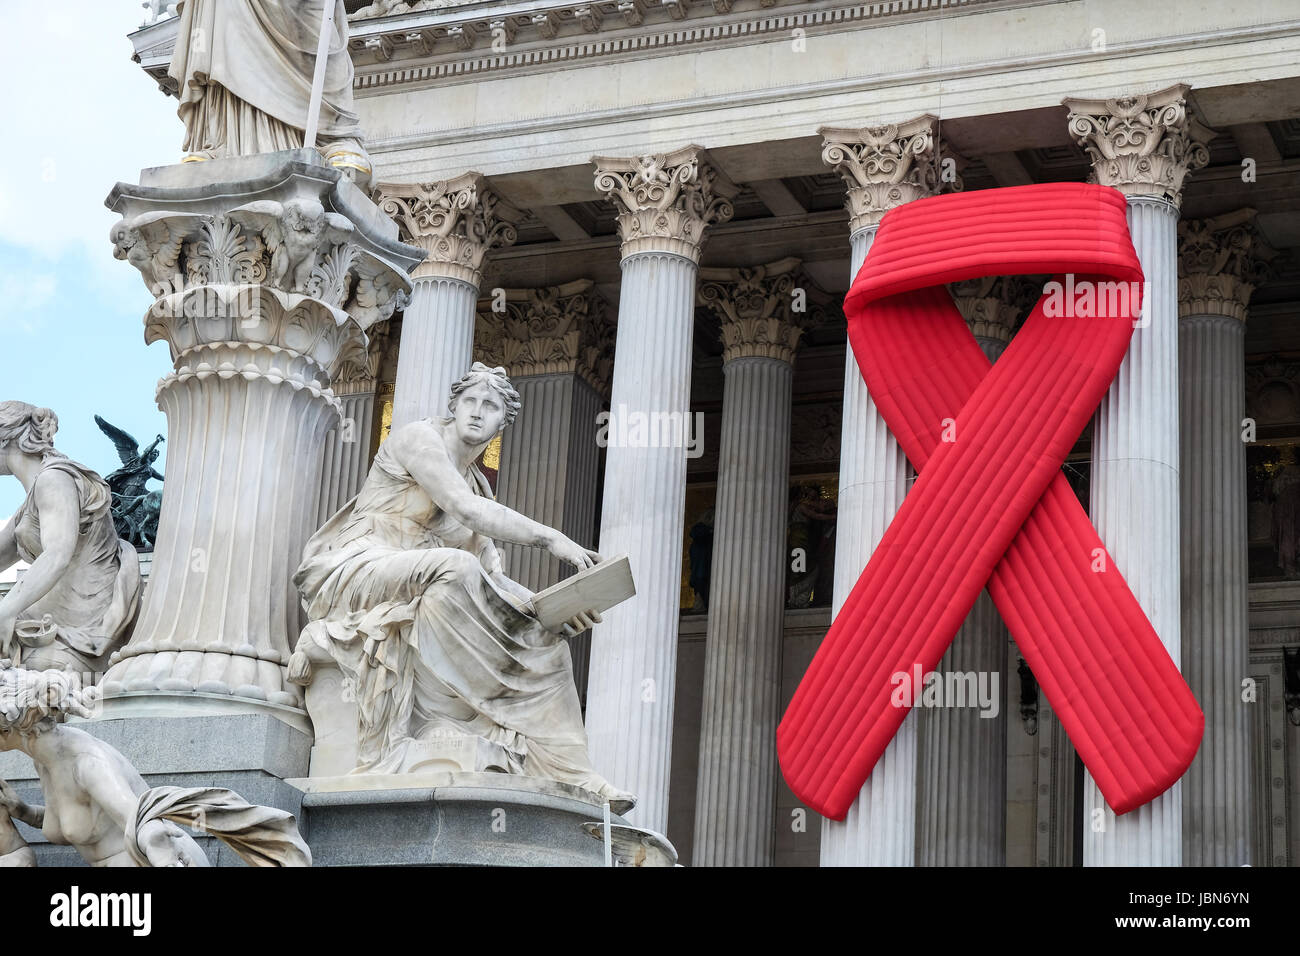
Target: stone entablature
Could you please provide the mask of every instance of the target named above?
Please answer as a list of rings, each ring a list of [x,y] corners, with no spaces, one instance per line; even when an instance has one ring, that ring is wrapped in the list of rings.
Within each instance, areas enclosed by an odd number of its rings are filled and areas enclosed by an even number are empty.
[[[932,17],[973,8],[994,9],[1035,5],[1038,0],[910,0],[905,4],[883,0],[811,3],[807,0],[575,0],[513,0],[496,4],[459,0],[420,0],[408,3],[380,0],[349,15],[350,51],[358,69],[354,87],[359,90],[459,78],[467,75],[562,66],[573,61],[642,56],[649,52],[749,42],[761,36],[786,37],[792,31]],[[166,92],[176,92],[165,72],[175,40],[175,16],[145,26],[133,36],[137,59]]]

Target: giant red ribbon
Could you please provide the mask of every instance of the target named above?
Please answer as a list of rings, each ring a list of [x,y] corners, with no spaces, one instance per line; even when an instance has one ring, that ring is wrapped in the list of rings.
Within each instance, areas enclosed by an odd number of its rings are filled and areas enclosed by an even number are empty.
[[[893,675],[933,671],[985,585],[1063,727],[1113,810],[1120,815],[1155,798],[1183,774],[1200,744],[1205,719],[1190,691],[1060,471],[1063,462],[1114,378],[1128,347],[1139,309],[1098,294],[1096,315],[1045,316],[1043,298],[995,365],[990,366],[943,284],[998,274],[1072,274],[1078,289],[1114,282],[1141,284],[1143,274],[1127,228],[1124,196],[1111,188],[1080,184],[1047,184],[946,195],[909,203],[886,214],[845,302],[850,342],[872,398],[919,476],[833,623],[777,728],[778,754],[786,780],[800,800],[829,818],[842,819],[910,709],[892,704]],[[945,418],[956,433],[941,441]]]

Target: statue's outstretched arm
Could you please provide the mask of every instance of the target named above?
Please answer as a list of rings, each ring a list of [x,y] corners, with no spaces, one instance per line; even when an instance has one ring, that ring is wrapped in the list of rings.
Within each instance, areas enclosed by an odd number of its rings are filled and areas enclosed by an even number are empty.
[[[408,426],[391,435],[392,452],[400,463],[430,496],[436,504],[462,524],[485,537],[541,548],[580,568],[591,567],[600,557],[582,548],[558,531],[526,517],[501,504],[473,493],[455,470],[439,436],[431,428]]]

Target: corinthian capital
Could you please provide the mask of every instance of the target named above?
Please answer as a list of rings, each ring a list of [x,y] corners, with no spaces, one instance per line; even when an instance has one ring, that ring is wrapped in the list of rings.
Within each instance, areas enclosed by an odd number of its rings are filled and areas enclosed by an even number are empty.
[[[739,188],[709,162],[701,147],[687,146],[669,153],[635,157],[593,157],[596,189],[607,196],[617,207],[622,257],[649,251],[677,253],[698,262],[707,226],[730,220],[734,212],[731,201]]]
[[[1184,220],[1179,222],[1179,318],[1197,315],[1228,315],[1245,322],[1250,297],[1259,281],[1267,275],[1269,261],[1277,254],[1262,239],[1254,226],[1255,210],[1246,208],[1206,220]]]
[[[512,377],[559,373],[578,374],[601,394],[607,394],[613,359],[614,325],[603,300],[596,292],[591,280],[578,280],[559,286],[525,289],[502,289],[499,295],[479,300],[476,332],[476,354],[496,355]]]
[[[1209,158],[1207,144],[1216,133],[1189,113],[1186,102],[1189,86],[1179,84],[1153,93],[1107,99],[1065,98],[1070,133],[1092,158],[1092,181],[1113,187],[1130,196],[1156,196],[1180,206],[1184,180],[1188,173],[1207,165]]]
[[[822,160],[841,175],[848,187],[846,202],[853,232],[878,224],[886,211],[908,202],[937,194],[943,182],[941,153],[938,144],[938,117],[925,114],[901,123],[856,129],[821,127],[818,132],[823,137]],[[960,189],[960,183],[954,173],[951,180],[955,188]]]
[[[1009,342],[1027,300],[1036,299],[1040,287],[1026,278],[1017,276],[998,276],[973,279],[950,284],[949,290],[957,307],[973,333],[983,346],[994,344],[1002,348]]]
[[[792,363],[797,345],[806,325],[808,290],[800,275],[800,259],[787,258],[763,266],[728,269],[708,268],[701,270],[697,290],[697,303],[713,311],[720,319],[724,363],[743,357],[765,357]]]
[[[512,244],[517,237],[516,225],[521,214],[490,190],[482,173],[470,172],[448,180],[424,184],[380,184],[376,190],[380,209],[398,222],[405,240],[424,249],[428,257],[413,272],[413,278],[437,277],[458,279],[479,287],[484,258],[492,248]]]

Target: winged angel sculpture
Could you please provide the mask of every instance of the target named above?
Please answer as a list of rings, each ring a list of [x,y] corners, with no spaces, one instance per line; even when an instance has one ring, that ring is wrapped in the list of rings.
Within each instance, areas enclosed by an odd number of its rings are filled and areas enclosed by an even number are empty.
[[[163,482],[164,476],[152,467],[158,456],[158,445],[166,440],[159,434],[143,451],[130,434],[95,415],[94,419],[99,428],[113,443],[123,466],[105,477],[112,496],[112,516],[118,535],[138,548],[152,548],[156,536],[161,504],[161,491],[147,489],[147,483],[151,478]]]

